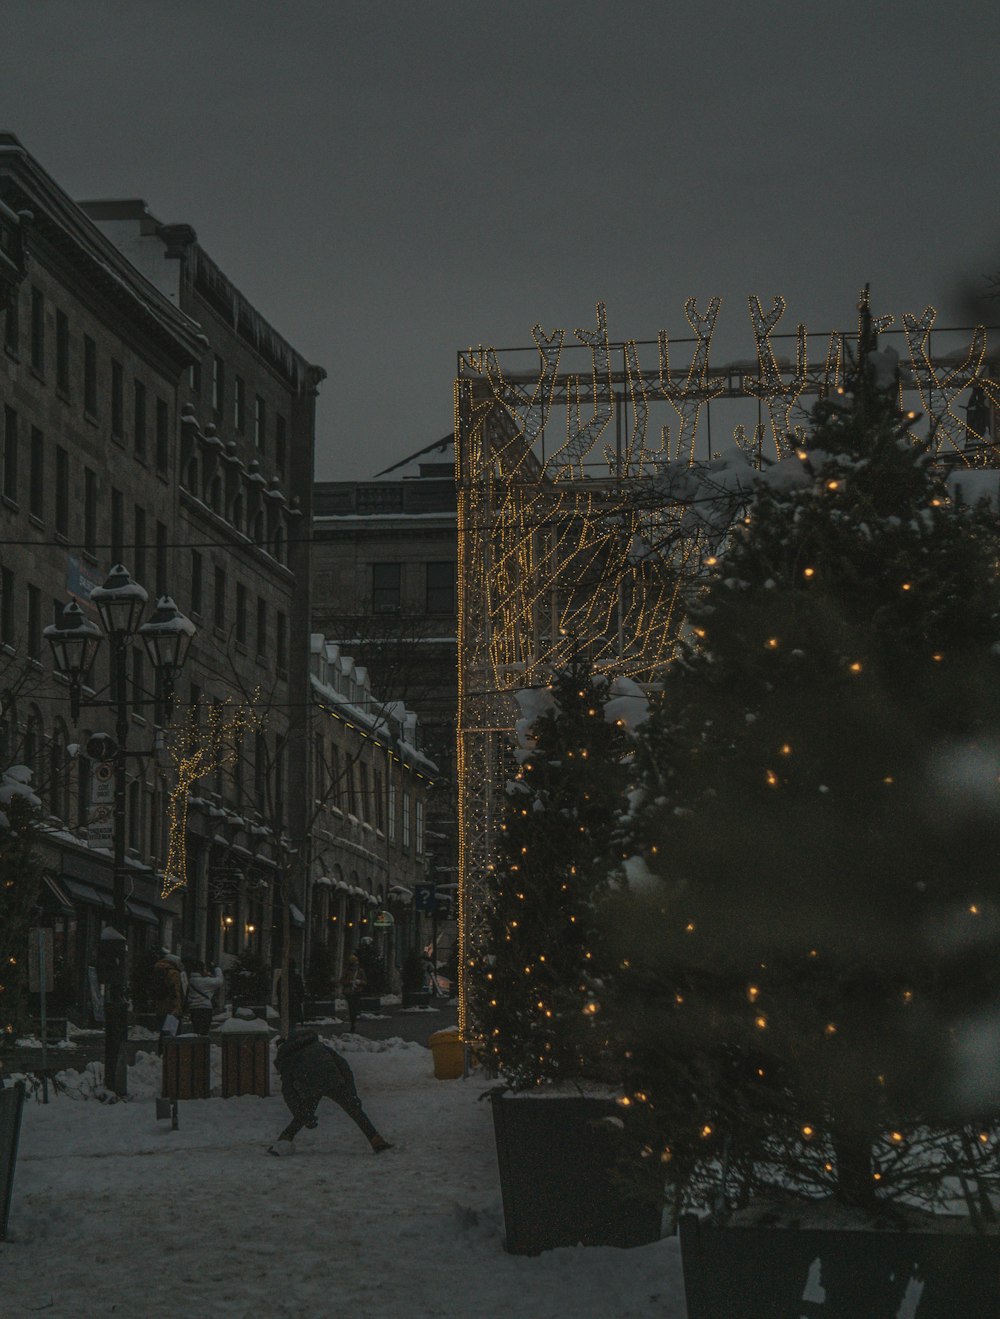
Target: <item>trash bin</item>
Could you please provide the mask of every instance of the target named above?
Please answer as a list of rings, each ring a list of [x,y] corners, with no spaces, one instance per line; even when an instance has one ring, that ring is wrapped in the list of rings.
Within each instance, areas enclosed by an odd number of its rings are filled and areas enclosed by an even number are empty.
[[[210,1058],[210,1037],[190,1034],[164,1038],[163,1045],[161,1097],[174,1100],[209,1098],[211,1093]]]
[[[459,1036],[457,1026],[432,1033],[429,1038],[429,1044],[433,1057],[434,1075],[437,1079],[455,1079],[463,1076],[465,1071],[465,1047]]]
[[[220,1040],[222,1051],[222,1098],[249,1095],[268,1097],[270,1093],[270,1029],[265,1021],[255,1016],[243,1017],[238,1014],[223,1023],[220,1029]]]

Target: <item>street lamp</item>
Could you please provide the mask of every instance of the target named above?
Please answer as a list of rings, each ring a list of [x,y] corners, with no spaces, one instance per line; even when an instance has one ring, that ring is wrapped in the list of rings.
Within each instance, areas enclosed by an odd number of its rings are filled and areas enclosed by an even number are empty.
[[[71,710],[74,723],[79,719],[80,688],[91,672],[103,636],[96,624],[86,618],[76,600],[72,600],[63,607],[59,621],[45,628],[43,634],[52,649],[55,670],[69,680],[71,696]]]
[[[103,932],[102,941],[119,946],[120,954],[108,959],[107,998],[105,1009],[105,1078],[119,1096],[126,1091],[127,968],[124,950],[127,924],[125,852],[127,743],[129,728],[127,692],[127,659],[134,636],[141,636],[164,697],[167,719],[172,710],[173,688],[196,629],[168,596],[161,597],[149,622],[139,626],[148,594],[120,564],[113,566],[104,584],[90,593],[111,646],[111,700],[91,700],[87,704],[114,707],[116,716],[116,742],[110,752],[114,770],[113,930]],[[60,621],[43,630],[51,647],[55,669],[70,682],[72,716],[75,723],[79,716],[81,686],[92,667],[102,635],[94,623],[84,617],[75,600],[64,607]]]
[[[194,623],[180,612],[170,596],[161,596],[157,602],[156,609],[151,619],[138,627],[138,634],[142,639],[151,663],[161,682],[161,688],[165,705],[165,715],[168,720],[172,712],[174,684],[181,671],[196,629]]]

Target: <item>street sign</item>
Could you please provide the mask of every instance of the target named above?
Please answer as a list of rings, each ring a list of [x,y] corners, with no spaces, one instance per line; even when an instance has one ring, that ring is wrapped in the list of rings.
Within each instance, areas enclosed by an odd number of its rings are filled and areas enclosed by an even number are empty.
[[[414,886],[414,906],[416,910],[431,914],[435,911],[435,886],[422,884]]]
[[[384,910],[379,912],[373,919],[372,924],[374,928],[382,930],[392,928],[394,921],[392,914]]]
[[[44,989],[45,994],[53,992],[54,986],[53,966],[54,962],[53,929],[46,927],[32,929],[29,934],[28,951],[29,993],[40,993]]]
[[[95,804],[114,803],[114,764],[108,760],[94,763],[92,770],[91,795],[91,802]]]
[[[88,843],[90,847],[111,847],[113,843],[113,831],[114,823],[112,805],[101,804],[92,807],[89,814],[88,825]]]

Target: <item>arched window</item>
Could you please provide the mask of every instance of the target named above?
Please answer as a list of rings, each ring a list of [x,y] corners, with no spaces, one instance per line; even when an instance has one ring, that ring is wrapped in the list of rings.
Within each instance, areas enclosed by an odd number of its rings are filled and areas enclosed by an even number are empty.
[[[22,763],[32,771],[32,785],[36,790],[42,785],[43,773],[42,751],[44,736],[42,717],[37,707],[33,706],[29,709],[25,727]]]
[[[222,478],[217,474],[211,481],[208,496],[208,503],[213,512],[221,515],[223,498],[222,491]]]
[[[244,502],[242,494],[237,494],[233,501],[230,521],[236,530],[242,531],[244,522]]]

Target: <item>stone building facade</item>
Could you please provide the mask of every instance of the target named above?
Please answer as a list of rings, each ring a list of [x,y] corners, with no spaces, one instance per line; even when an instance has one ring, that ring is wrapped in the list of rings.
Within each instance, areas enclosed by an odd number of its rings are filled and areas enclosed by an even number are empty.
[[[439,769],[422,750],[418,716],[401,701],[392,701],[373,693],[369,671],[337,644],[316,633],[311,639],[311,764],[310,879],[308,914],[310,952],[325,944],[335,968],[343,967],[345,956],[368,938],[387,971],[386,988],[396,989],[395,972],[409,952],[424,945],[430,921],[413,907],[414,890],[428,880],[428,808]]]
[[[439,960],[446,961],[453,941],[453,913],[457,866],[454,771],[457,704],[457,534],[453,439],[447,436],[367,481],[316,483],[313,515],[314,627],[327,635],[344,639],[344,647],[362,654],[376,689],[398,695],[419,716],[427,753],[438,767],[439,777],[428,807],[428,877],[435,883],[441,902]]]
[[[187,603],[170,544],[174,536],[182,375],[201,350],[196,326],[137,274],[12,135],[0,135],[0,194],[7,208],[22,213],[27,249],[23,279],[10,297],[3,319],[4,342],[0,360],[2,458],[0,484],[0,688],[3,692],[0,757],[28,765],[45,807],[44,860],[48,877],[43,898],[54,929],[60,1005],[84,1007],[90,1000],[98,935],[111,910],[111,852],[86,845],[93,770],[84,751],[89,733],[114,727],[110,710],[87,705],[74,728],[67,689],[55,680],[42,633],[72,595],[87,608],[91,589],[138,543],[142,559],[131,563],[148,588],[174,591],[183,609]],[[127,789],[130,944],[136,952],[174,937],[179,905],[161,900],[156,870],[164,855],[167,784],[155,754],[131,761]],[[149,675],[138,645],[130,659],[133,690],[130,749],[154,751]],[[133,443],[127,409],[136,395],[145,399],[147,440],[141,450]],[[90,696],[107,697],[109,662],[106,643],[94,669]]]
[[[141,201],[75,204],[12,135],[0,135],[0,282],[16,285],[4,318],[4,349],[0,359],[0,685],[0,759],[30,764],[45,807],[46,919],[55,926],[60,1002],[79,1016],[99,1001],[92,989],[97,938],[111,911],[112,867],[109,848],[87,846],[93,770],[84,753],[89,733],[113,730],[113,712],[92,702],[107,698],[108,646],[103,645],[77,727],[70,718],[68,692],[54,677],[41,632],[71,596],[92,616],[89,594],[120,561],[153,597],[167,591],[198,628],[177,692],[173,728],[208,719],[212,705],[254,707],[254,721],[192,790],[187,819],[188,885],[165,900],[160,896],[176,767],[153,719],[152,676],[138,644],[129,660],[131,714],[127,795],[128,935],[135,965],[161,944],[230,962],[248,951],[272,962],[288,919],[296,952],[304,946],[309,870],[310,525],[315,395],[323,375],[283,340],[202,250],[190,225],[160,225]]]
[[[231,754],[207,782],[200,782],[189,817],[188,884],[182,895],[181,934],[183,942],[227,963],[249,951],[270,965],[278,960],[288,909],[296,951],[300,954],[307,902],[309,634],[310,553],[308,529],[312,503],[315,396],[325,372],[307,362],[273,328],[203,250],[191,225],[160,223],[140,199],[84,202],[81,208],[137,270],[199,327],[201,351],[178,385],[180,416],[174,533],[179,579],[185,583],[188,610],[199,629],[188,665],[188,712],[193,715],[226,701],[255,708],[255,722],[232,738]]]

